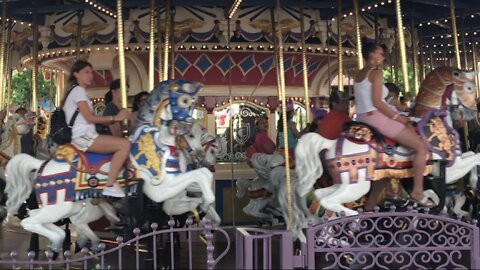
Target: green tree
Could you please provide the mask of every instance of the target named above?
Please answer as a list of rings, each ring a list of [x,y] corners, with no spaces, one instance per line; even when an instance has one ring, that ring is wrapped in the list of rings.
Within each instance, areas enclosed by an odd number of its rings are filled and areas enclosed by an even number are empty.
[[[384,71],[384,80],[385,82],[389,82],[396,83],[397,85],[403,94],[405,94],[405,89],[404,85],[403,72],[400,66],[398,72],[399,79],[398,77],[398,82],[397,84],[395,78],[396,73],[395,69],[386,68]],[[408,75],[408,80],[410,91],[413,92],[415,91],[414,87],[413,72],[413,66],[409,63],[407,67]]]
[[[32,95],[31,96],[32,75],[32,71],[17,72],[12,78],[11,91],[12,89],[11,98],[11,104],[15,104],[20,107],[26,107],[30,104]],[[38,79],[37,88],[37,100],[41,100],[43,97],[48,99],[49,95],[50,87],[52,87],[52,95],[51,99],[55,101],[55,89],[51,81],[46,81],[44,78],[42,73],[39,73],[37,79]]]

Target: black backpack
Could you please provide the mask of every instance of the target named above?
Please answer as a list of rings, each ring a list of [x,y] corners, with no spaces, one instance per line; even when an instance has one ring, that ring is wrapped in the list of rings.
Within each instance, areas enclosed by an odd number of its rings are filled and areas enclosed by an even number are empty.
[[[66,144],[71,142],[72,132],[71,127],[74,125],[76,118],[80,112],[78,108],[73,115],[69,123],[67,125],[65,113],[62,107],[58,107],[51,117],[50,124],[50,136],[52,139],[52,141],[59,145]],[[76,85],[75,83],[69,90],[65,97],[64,102],[65,102],[71,92]]]

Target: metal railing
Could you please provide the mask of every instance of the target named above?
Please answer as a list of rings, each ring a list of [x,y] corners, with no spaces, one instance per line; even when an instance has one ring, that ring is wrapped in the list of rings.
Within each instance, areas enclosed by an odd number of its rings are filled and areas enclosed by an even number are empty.
[[[74,265],[77,269],[81,263],[81,269],[90,269],[94,268],[107,269],[146,269],[145,260],[141,259],[146,251],[149,256],[152,264],[148,267],[152,269],[162,268],[175,269],[176,265],[176,250],[178,249],[175,244],[176,240],[175,234],[180,233],[186,233],[188,252],[188,266],[183,265],[179,267],[192,269],[200,267],[194,264],[193,257],[195,251],[197,256],[202,253],[206,254],[205,261],[206,265],[201,268],[214,269],[218,262],[226,255],[230,248],[230,240],[226,231],[220,228],[215,228],[207,221],[204,228],[200,227],[193,227],[193,222],[191,218],[187,219],[185,228],[175,228],[175,220],[169,220],[167,229],[159,229],[157,223],[152,223],[150,227],[152,231],[143,235],[138,227],[133,230],[134,237],[126,242],[121,236],[117,237],[113,248],[107,250],[105,243],[100,243],[98,252],[90,255],[88,248],[83,248],[80,255],[74,255],[68,250],[63,253],[65,260],[53,260],[54,256],[53,252],[47,252],[47,260],[34,260],[36,254],[28,251],[27,260],[18,259],[19,255],[18,251],[12,251],[9,258],[4,258],[0,260],[0,269],[4,269],[9,266],[13,269],[56,269],[60,268],[65,269],[69,269]],[[159,260],[157,252],[158,239],[165,236],[169,243],[170,249],[167,266]],[[226,243],[226,248],[215,259],[214,254],[215,248],[213,239],[215,232],[215,237],[222,235],[225,239]],[[194,234],[201,234],[206,240],[206,244],[203,251],[193,248],[193,242]],[[147,241],[152,250],[141,250],[141,241]],[[160,262],[163,266],[159,267]]]

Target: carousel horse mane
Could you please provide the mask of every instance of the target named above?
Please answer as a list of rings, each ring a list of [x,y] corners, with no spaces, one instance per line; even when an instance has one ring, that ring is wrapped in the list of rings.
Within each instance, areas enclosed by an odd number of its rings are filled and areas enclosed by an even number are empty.
[[[415,105],[412,116],[420,118],[428,111],[431,109],[436,109],[447,110],[448,102],[452,95],[455,95],[458,99],[459,105],[463,105],[463,107],[476,111],[476,104],[474,95],[471,95],[471,91],[475,91],[475,88],[473,84],[474,76],[474,72],[463,71],[453,67],[444,66],[446,67],[440,67],[430,72],[422,83],[415,101]],[[468,113],[463,117],[466,119],[470,119],[473,117]]]

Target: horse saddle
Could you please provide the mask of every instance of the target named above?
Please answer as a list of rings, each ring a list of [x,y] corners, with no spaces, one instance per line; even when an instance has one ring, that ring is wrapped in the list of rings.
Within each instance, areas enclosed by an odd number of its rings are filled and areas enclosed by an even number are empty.
[[[113,154],[100,154],[89,152],[83,152],[79,150],[71,144],[66,144],[58,147],[58,148],[55,154],[55,161],[60,162],[65,162],[72,166],[78,171],[92,175],[99,174],[108,175],[108,171],[101,170],[102,166],[111,161]]]
[[[377,147],[377,150],[381,151],[390,156],[393,156],[395,149],[400,145],[392,139],[381,134],[373,127],[365,123],[361,122],[348,122],[344,125],[342,135],[346,139],[354,143],[359,144],[369,144],[373,146]]]
[[[103,198],[102,191],[107,181],[107,177],[109,169],[109,163],[113,155],[109,154],[99,154],[88,152],[83,152],[77,149],[72,144],[66,144],[58,147],[53,160],[58,163],[65,163],[70,169],[61,173],[45,174],[44,171],[51,171],[51,168],[46,170],[51,162],[47,161],[40,167],[37,178],[35,182],[35,188],[38,201],[40,201],[39,195],[45,192],[48,196],[48,202],[53,203],[57,200],[57,190],[65,189],[65,201],[69,201],[82,200],[88,198]],[[117,182],[123,187],[128,187],[127,191],[129,194],[137,192],[140,183],[137,170],[129,163],[117,179]]]

